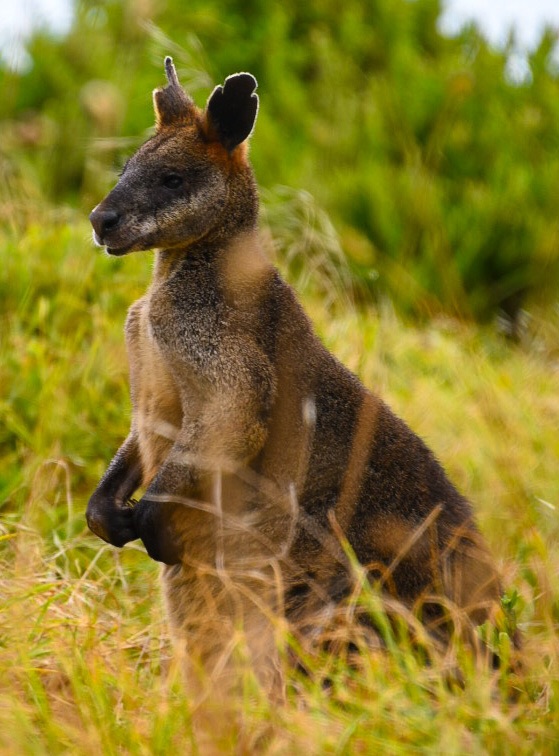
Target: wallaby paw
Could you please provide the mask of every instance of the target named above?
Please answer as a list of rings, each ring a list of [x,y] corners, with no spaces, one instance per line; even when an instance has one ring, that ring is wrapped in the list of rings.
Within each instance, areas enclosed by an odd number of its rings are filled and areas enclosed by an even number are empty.
[[[148,554],[154,560],[170,565],[179,564],[182,560],[183,549],[174,532],[171,509],[164,504],[147,501],[142,499],[133,509],[134,517],[134,526],[144,544]]]
[[[103,540],[120,548],[130,541],[139,538],[134,526],[132,507],[118,505],[102,497],[93,495],[89,501],[86,513],[86,519],[88,526],[92,532]]]

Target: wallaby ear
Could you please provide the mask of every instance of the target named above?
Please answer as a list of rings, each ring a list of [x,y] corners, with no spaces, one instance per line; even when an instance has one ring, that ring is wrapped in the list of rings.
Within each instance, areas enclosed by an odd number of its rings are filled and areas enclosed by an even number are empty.
[[[258,109],[258,97],[255,92],[257,81],[250,73],[239,73],[227,77],[223,86],[217,86],[209,97],[206,107],[206,115],[209,134],[220,141],[227,150],[231,151],[249,136],[254,126]]]
[[[157,130],[166,127],[190,121],[195,107],[193,100],[186,94],[179,83],[176,71],[171,57],[167,56],[165,59],[165,68],[168,84],[166,87],[154,90],[153,95],[154,108],[156,117],[156,126]]]

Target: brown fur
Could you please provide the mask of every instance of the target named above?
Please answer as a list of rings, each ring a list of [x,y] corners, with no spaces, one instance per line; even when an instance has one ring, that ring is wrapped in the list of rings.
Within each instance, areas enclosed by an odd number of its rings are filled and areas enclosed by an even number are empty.
[[[306,631],[352,594],[354,579],[344,539],[372,579],[410,608],[430,604],[425,616],[435,631],[441,615],[432,602],[454,606],[467,621],[484,622],[499,605],[500,583],[467,501],[457,492],[425,444],[321,345],[294,295],[263,254],[257,232],[258,195],[247,157],[246,139],[256,116],[255,81],[247,73],[228,78],[223,88],[216,88],[203,112],[180,89],[171,63],[166,62],[169,85],[155,93],[157,132],[129,161],[116,187],[91,214],[96,241],[114,255],[157,246],[157,259],[150,290],[130,308],[126,324],[133,415],[130,433],[91,498],[86,516],[94,533],[118,546],[140,536],[151,556],[165,563],[163,579],[167,608],[176,637],[187,650],[192,681],[200,667],[225,689],[233,672],[237,632],[243,627],[247,654],[268,689],[279,687],[274,635],[283,618]],[[134,508],[126,504],[139,486],[146,491]]]

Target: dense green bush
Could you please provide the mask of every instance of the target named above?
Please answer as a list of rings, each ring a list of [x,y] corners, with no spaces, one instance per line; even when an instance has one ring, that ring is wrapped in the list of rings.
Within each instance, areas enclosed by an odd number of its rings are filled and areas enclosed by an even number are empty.
[[[51,201],[77,203],[85,210],[99,199],[125,155],[144,137],[152,118],[149,92],[163,81],[162,56],[173,53],[186,88],[202,103],[213,85],[235,70],[250,70],[258,77],[262,106],[251,156],[261,185],[268,190],[280,185],[308,191],[333,221],[354,283],[362,296],[390,295],[404,312],[429,315],[441,311],[485,320],[501,309],[514,318],[526,300],[557,297],[559,289],[559,229],[556,200],[559,183],[559,71],[553,63],[554,37],[547,31],[530,57],[530,77],[515,83],[507,76],[507,50],[493,51],[476,28],[469,27],[453,40],[443,37],[436,26],[442,10],[440,0],[347,0],[342,4],[328,0],[270,2],[262,0],[191,0],[186,6],[178,0],[130,0],[122,2],[79,2],[72,29],[62,40],[37,32],[29,46],[33,67],[21,74],[3,70],[3,95],[0,101],[0,178],[42,188],[42,194]]]

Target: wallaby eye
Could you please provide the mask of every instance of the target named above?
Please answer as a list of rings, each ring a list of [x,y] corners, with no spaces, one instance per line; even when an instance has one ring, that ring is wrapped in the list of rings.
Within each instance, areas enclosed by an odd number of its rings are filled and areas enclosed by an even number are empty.
[[[183,181],[182,176],[174,173],[170,173],[172,174],[167,174],[163,176],[162,181],[163,185],[167,188],[172,189],[178,189],[182,185]]]

